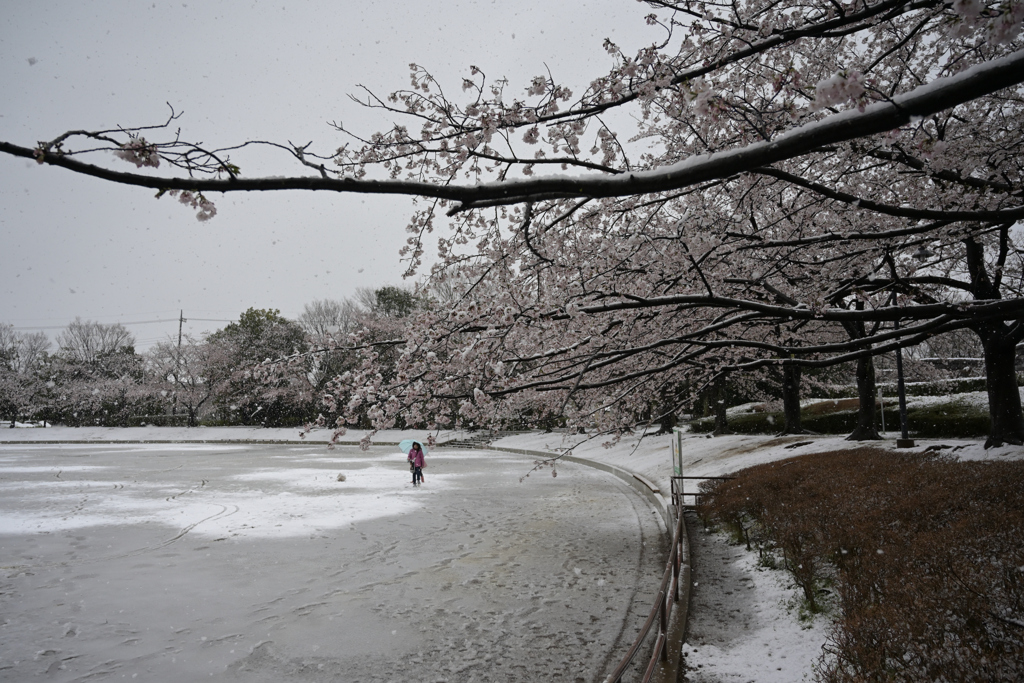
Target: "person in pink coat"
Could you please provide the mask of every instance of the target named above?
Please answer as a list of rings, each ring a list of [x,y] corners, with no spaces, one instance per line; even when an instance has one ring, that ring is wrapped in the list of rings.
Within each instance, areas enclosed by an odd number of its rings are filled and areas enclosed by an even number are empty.
[[[424,454],[421,446],[418,442],[414,442],[412,447],[409,452],[407,458],[410,463],[413,477],[413,486],[417,485],[423,481],[423,477],[422,470],[425,465]]]

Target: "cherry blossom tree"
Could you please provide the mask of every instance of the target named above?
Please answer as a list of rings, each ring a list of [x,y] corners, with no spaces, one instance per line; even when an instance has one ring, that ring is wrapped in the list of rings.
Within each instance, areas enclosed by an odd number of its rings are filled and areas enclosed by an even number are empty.
[[[51,421],[76,426],[91,424],[114,426],[128,426],[134,417],[160,412],[160,400],[153,393],[145,378],[144,359],[130,347],[122,347],[120,350],[104,353],[87,362],[61,351],[50,357],[40,371],[45,387],[42,412]]]
[[[206,220],[216,212],[209,197],[217,192],[295,190],[404,194],[421,197],[404,251],[412,273],[421,266],[429,233],[440,230],[431,287],[456,282],[463,294],[447,307],[415,311],[407,327],[418,332],[390,340],[398,353],[393,375],[380,372],[380,340],[366,346],[362,366],[335,384],[350,418],[366,413],[380,427],[400,419],[442,425],[554,417],[607,430],[626,429],[658,399],[664,415],[724,377],[772,365],[808,368],[861,361],[865,405],[869,357],[964,327],[977,333],[984,351],[993,426],[989,445],[1024,441],[1019,393],[1009,365],[1024,331],[1021,267],[1015,224],[1024,216],[1021,159],[1024,1],[911,0],[682,2],[650,0],[648,20],[658,40],[632,56],[605,42],[612,68],[577,96],[548,73],[532,80],[523,96],[472,67],[456,98],[422,66],[412,66],[410,87],[385,97],[366,91],[360,102],[397,121],[390,129],[364,136],[336,125],[349,141],[333,153],[319,154],[309,146],[275,145],[301,166],[302,175],[246,179],[230,157],[245,145],[213,149],[162,136],[177,114],[158,127],[69,132],[30,148],[0,141],[0,151],[97,177],[174,194]],[[81,159],[105,150],[141,169],[123,172]],[[799,340],[772,336],[779,325],[800,326]],[[169,177],[141,171],[163,165],[179,172]],[[921,262],[912,256],[925,250],[939,255]]]
[[[37,402],[43,386],[39,376],[39,368],[44,364],[50,343],[45,334],[41,332],[26,334],[15,330],[10,324],[0,324],[0,416],[10,419],[10,426],[14,428],[17,417],[31,417],[38,408]]]
[[[355,330],[346,335],[336,335],[326,350],[343,361],[342,371],[317,388],[324,399],[324,412],[308,427],[333,425],[336,438],[344,434],[346,424],[357,425],[367,428],[377,426],[382,414],[377,407],[364,401],[367,395],[365,387],[356,387],[350,378],[370,371],[380,384],[393,383],[400,360],[398,349],[405,338],[415,338],[424,333],[416,324],[424,318],[413,315],[418,311],[424,311],[430,304],[413,290],[389,285],[373,290],[363,289],[356,293],[362,307],[357,313]],[[408,420],[397,414],[391,417],[389,427],[422,424],[420,419]],[[391,402],[393,408],[399,405],[397,401]],[[303,360],[297,357],[292,363]]]

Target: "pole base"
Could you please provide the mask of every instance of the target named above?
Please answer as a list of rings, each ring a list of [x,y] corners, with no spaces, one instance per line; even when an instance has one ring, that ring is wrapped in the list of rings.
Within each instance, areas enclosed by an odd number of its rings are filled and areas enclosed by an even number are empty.
[[[915,447],[915,442],[913,439],[909,439],[897,438],[896,443],[896,448],[911,448]]]

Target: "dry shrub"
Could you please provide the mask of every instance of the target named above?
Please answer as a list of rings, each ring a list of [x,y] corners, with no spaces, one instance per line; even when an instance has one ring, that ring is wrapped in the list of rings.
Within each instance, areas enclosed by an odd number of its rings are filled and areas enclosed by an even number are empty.
[[[707,483],[699,512],[723,523],[762,552],[778,555],[802,590],[810,610],[817,610],[820,587],[829,583],[836,593],[838,614],[818,671],[819,680],[831,682],[862,681],[1015,681],[1024,679],[1024,478],[1024,462],[958,462],[947,458],[865,448],[793,458],[744,470],[732,481]]]

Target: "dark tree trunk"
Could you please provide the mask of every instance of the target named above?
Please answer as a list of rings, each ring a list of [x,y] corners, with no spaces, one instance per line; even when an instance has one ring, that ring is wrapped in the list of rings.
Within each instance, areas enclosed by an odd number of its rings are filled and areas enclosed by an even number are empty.
[[[845,438],[849,441],[876,441],[881,440],[882,436],[874,426],[874,392],[876,388],[874,384],[874,355],[857,359],[857,396],[859,403],[857,410],[857,426],[850,435]],[[863,323],[851,323],[842,324],[851,339],[862,339],[868,335]],[[858,310],[864,310],[864,302],[859,300],[853,306]]]
[[[1015,371],[1016,343],[1002,334],[994,334],[990,332],[982,335],[986,375],[986,384],[991,422],[990,434],[985,444],[985,448],[1000,446],[1004,444],[1024,445],[1024,417]]]
[[[781,435],[806,433],[801,424],[800,390],[801,374],[801,367],[794,365],[784,365],[782,369],[783,375],[783,409],[785,423]]]
[[[678,421],[674,412],[667,412],[660,418],[660,426],[658,434],[663,434],[672,433],[674,427],[678,426]]]
[[[856,441],[867,440],[880,440],[881,437],[875,426],[876,395],[875,372],[873,357],[869,356],[858,360],[856,374],[859,401],[857,426],[847,439]]]
[[[857,363],[856,376],[859,403],[858,410],[858,425],[846,439],[855,441],[866,440],[881,440],[881,436],[875,427],[876,389],[873,356],[858,359]],[[855,340],[868,336],[864,322],[849,322],[842,325],[850,337]],[[855,310],[864,310],[864,302],[859,300],[855,304]]]
[[[981,338],[984,356],[991,429],[984,448],[1000,446],[1007,443],[1024,446],[1024,420],[1015,369],[1016,344],[1024,337],[1024,321],[1016,320],[1009,325],[1003,321],[982,322],[971,327]],[[972,238],[964,239],[967,266],[971,277],[971,290],[975,299],[993,300],[1001,298],[999,291],[1003,264],[1008,253],[1008,226],[1000,231],[999,256],[994,281],[989,275],[985,264],[983,247]]]

